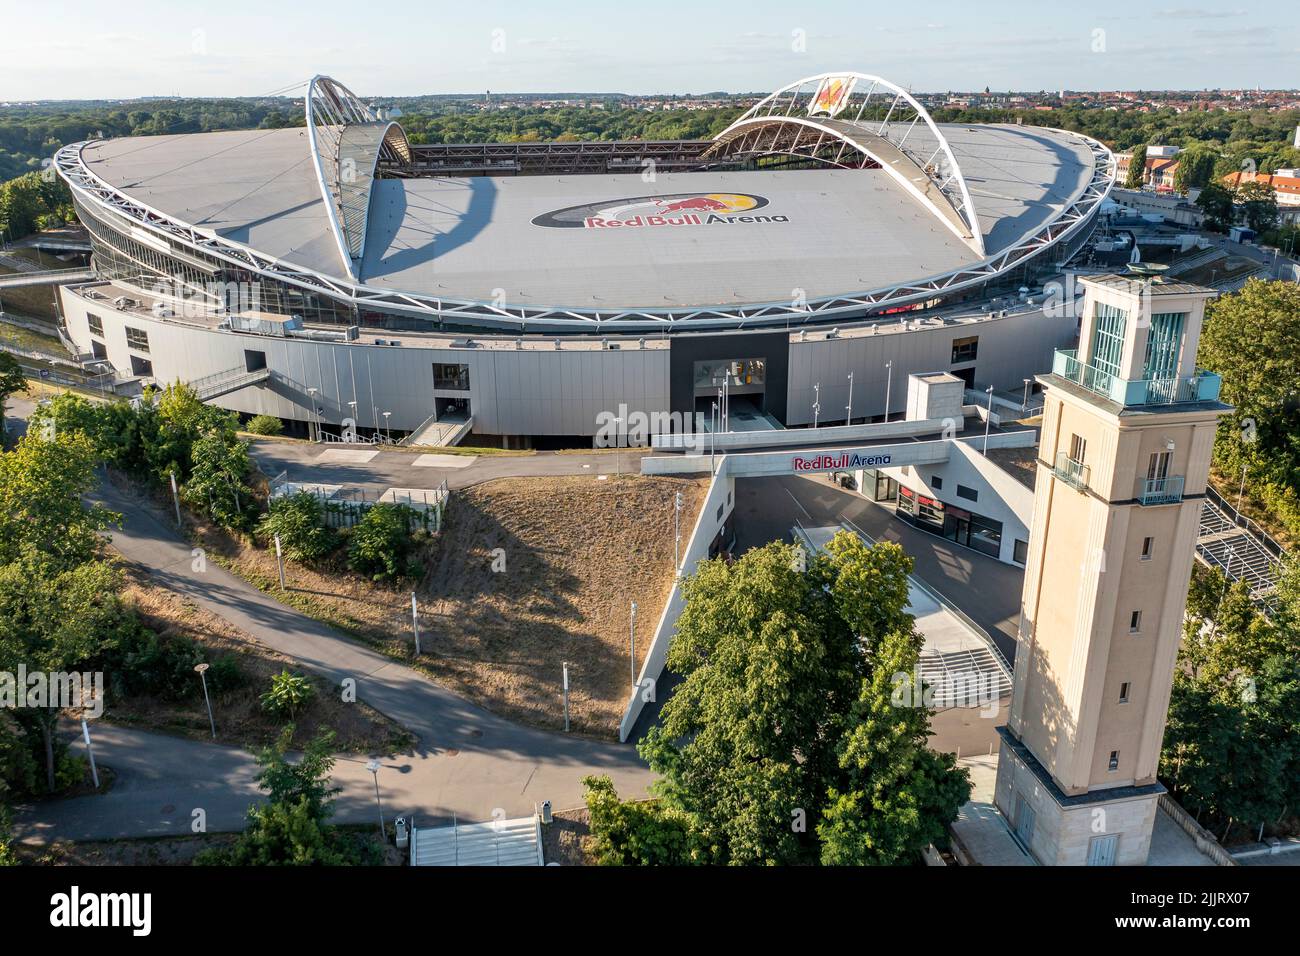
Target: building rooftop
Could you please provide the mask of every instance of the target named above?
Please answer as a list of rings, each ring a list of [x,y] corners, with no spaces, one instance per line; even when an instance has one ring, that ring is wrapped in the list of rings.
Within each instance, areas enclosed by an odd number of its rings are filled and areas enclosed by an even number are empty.
[[[949,273],[984,261],[889,176],[879,169],[813,169],[776,171],[661,173],[649,184],[636,174],[382,179],[374,183],[359,281],[377,289],[443,298],[532,307],[602,309],[730,306],[872,292]],[[192,225],[199,233],[244,245],[289,266],[347,279],[303,128],[130,138],[90,142],[80,154],[88,170],[110,187],[167,217]],[[1034,127],[942,125],[966,179],[989,260],[1037,233],[1084,193],[1096,173],[1096,161],[1087,143],[1069,134]],[[761,198],[756,206],[723,211],[724,217],[767,216],[771,221],[605,228],[547,228],[547,215],[582,206],[634,216],[652,214],[654,201],[739,194]],[[929,131],[917,128],[913,145],[922,148]]]

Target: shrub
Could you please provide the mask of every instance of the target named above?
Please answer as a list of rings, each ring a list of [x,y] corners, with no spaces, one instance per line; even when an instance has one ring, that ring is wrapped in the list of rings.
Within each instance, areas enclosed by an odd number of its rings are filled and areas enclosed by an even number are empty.
[[[421,570],[418,562],[410,562],[409,556],[412,545],[411,524],[416,517],[412,509],[405,505],[379,504],[368,510],[352,530],[349,545],[348,564],[353,570],[370,576],[377,581],[396,578],[406,574],[420,574]]]
[[[707,841],[692,826],[686,814],[667,808],[657,801],[621,802],[609,776],[589,776],[582,779],[585,790],[585,801],[589,811],[593,854],[598,865],[700,865],[712,862],[712,852]]]
[[[268,415],[260,414],[251,418],[246,424],[245,431],[253,434],[269,436],[280,435],[283,431],[283,422],[279,418]]]
[[[315,696],[315,688],[308,678],[285,669],[271,678],[271,687],[261,698],[263,708],[276,716],[292,718],[304,708]]]
[[[278,533],[284,556],[291,560],[307,563],[320,559],[332,551],[337,546],[337,537],[333,529],[324,524],[324,509],[318,497],[309,493],[301,492],[296,494],[275,499],[270,504],[269,510],[260,520],[257,530],[258,536],[269,544]]]
[[[119,643],[103,663],[110,676],[113,694],[121,696],[151,696],[174,701],[194,699],[202,694],[202,682],[194,670],[195,665],[209,659],[205,649],[190,638],[177,636],[165,638],[147,628],[138,619],[123,627]],[[206,681],[210,693],[220,696],[241,685],[246,680],[235,655],[226,654],[211,659]]]

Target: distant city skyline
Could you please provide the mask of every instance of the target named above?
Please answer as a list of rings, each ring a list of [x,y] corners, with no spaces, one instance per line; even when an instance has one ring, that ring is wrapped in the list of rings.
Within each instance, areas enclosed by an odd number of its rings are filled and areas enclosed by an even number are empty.
[[[306,12],[232,0],[219,8],[194,0],[108,4],[51,2],[8,9],[0,50],[0,100],[134,98],[148,96],[254,96],[290,91],[315,73],[328,73],[363,95],[471,94],[485,91],[659,94],[766,91],[823,70],[848,69],[879,74],[917,91],[974,90],[1187,90],[1297,87],[1300,34],[1288,5],[1278,2],[1203,2],[1149,9],[1109,0],[1082,7],[1052,7],[1023,0],[971,4],[937,0],[922,7],[871,7],[834,0],[795,8],[764,0],[718,8],[667,0],[651,8],[574,0],[551,12],[532,4],[487,0],[469,9],[390,9],[320,0]]]

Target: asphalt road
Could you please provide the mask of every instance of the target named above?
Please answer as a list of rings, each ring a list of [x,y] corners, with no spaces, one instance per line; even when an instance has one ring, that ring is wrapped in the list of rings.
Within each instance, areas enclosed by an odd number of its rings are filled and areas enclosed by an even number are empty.
[[[631,747],[524,727],[480,709],[412,670],[287,607],[209,561],[203,570],[194,570],[190,547],[151,505],[111,489],[101,494],[105,504],[124,515],[123,528],[112,535],[112,545],[125,559],[149,569],[158,584],[187,597],[337,685],[345,679],[356,680],[358,697],[419,737],[414,751],[387,762],[379,780],[391,812],[415,814],[422,820],[487,821],[498,807],[511,816],[530,815],[537,803],[549,799],[556,808],[581,805],[583,775],[609,773],[622,795],[642,796],[653,776]],[[117,785],[107,794],[22,807],[14,822],[20,839],[39,839],[50,834],[80,840],[188,833],[191,809],[204,807],[212,830],[238,827],[252,796],[253,756],[236,749],[100,724],[93,729],[98,760],[119,773]],[[345,788],[338,801],[341,819],[364,819],[374,808],[373,784],[360,762],[347,760],[340,763],[336,780]],[[556,687],[556,717],[561,720],[560,691]]]
[[[775,539],[787,540],[795,519],[808,527],[832,526],[849,520],[873,539],[897,542],[915,560],[915,575],[954,604],[986,630],[1009,661],[1014,661],[1023,577],[1023,570],[912,527],[892,515],[892,510],[831,483],[824,475],[737,479],[736,520],[738,551],[743,551]]]

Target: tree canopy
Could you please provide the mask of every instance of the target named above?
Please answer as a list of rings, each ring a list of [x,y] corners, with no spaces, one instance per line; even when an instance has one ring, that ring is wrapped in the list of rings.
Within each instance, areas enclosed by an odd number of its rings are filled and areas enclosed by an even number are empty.
[[[799,547],[776,542],[749,552],[731,566],[720,560],[705,563],[684,585],[686,599],[666,666],[683,678],[663,707],[661,723],[639,745],[657,774],[655,807],[612,815],[605,789],[588,789],[596,822],[596,806],[635,839],[635,848],[602,832],[604,855],[643,863],[714,862],[737,864],[887,864],[912,861],[926,844],[939,839],[970,791],[965,772],[956,769],[952,756],[932,753],[926,743],[929,716],[918,695],[897,707],[899,683],[911,682],[922,643],[906,610],[911,560],[893,543],[868,547],[852,534],[840,533],[824,554],[805,560]],[[662,828],[651,838],[644,833],[657,819]]]

